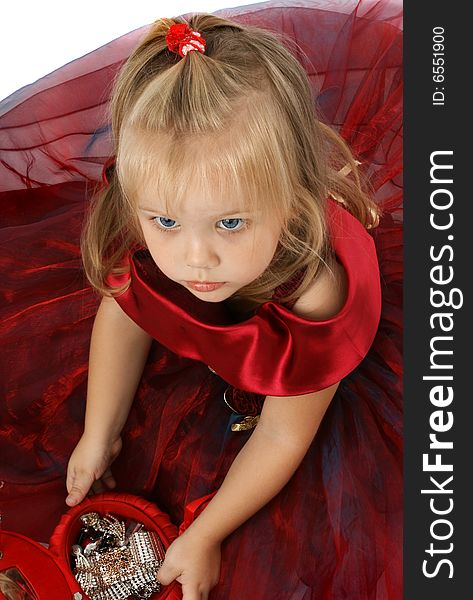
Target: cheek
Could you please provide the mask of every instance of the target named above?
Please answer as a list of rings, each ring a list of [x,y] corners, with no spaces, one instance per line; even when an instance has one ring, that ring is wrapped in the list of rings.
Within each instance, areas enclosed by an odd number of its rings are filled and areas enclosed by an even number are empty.
[[[148,245],[148,249],[155,264],[163,274],[172,280],[174,280],[179,277],[179,270],[176,265],[175,257],[173,253],[168,251],[160,244],[158,249],[155,243],[153,247]]]
[[[169,240],[166,239],[167,235],[154,231],[154,226],[147,223],[143,223],[142,228],[143,236],[147,247],[154,261],[160,268],[164,266],[169,265],[174,254],[170,247]]]
[[[280,237],[280,228],[273,225],[273,227],[267,227],[266,230],[259,235],[255,245],[256,246],[255,250],[257,254],[265,255],[264,256],[266,260],[271,260],[274,255],[278,246],[279,241]]]
[[[261,235],[256,238],[255,241],[250,243],[247,254],[247,261],[249,262],[259,269],[264,270],[271,262],[278,246],[279,236],[272,232],[271,234]]]

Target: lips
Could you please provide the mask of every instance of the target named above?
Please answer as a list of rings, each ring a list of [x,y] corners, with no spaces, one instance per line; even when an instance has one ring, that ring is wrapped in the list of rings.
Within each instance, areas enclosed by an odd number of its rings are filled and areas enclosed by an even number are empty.
[[[204,282],[190,281],[186,281],[186,284],[192,289],[196,291],[203,292],[208,292],[213,291],[223,286],[226,282]]]

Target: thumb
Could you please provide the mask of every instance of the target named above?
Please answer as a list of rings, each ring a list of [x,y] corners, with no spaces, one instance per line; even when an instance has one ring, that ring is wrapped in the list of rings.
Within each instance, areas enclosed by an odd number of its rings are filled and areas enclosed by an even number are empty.
[[[69,494],[66,499],[66,503],[70,506],[74,506],[80,503],[86,495],[92,484],[94,480],[92,476],[84,475],[80,476],[76,474],[74,474],[71,479],[68,483],[67,486]]]
[[[173,582],[181,573],[178,569],[172,567],[167,565],[165,561],[157,573],[156,578],[162,585],[166,586]]]

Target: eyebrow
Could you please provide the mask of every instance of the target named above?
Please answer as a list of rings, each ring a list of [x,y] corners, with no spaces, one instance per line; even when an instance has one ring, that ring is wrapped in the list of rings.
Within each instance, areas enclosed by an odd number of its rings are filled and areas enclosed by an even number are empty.
[[[251,211],[238,208],[238,209],[233,210],[225,213],[215,213],[210,217],[216,217],[218,216],[223,217],[236,214],[248,214],[253,211]],[[166,211],[157,210],[152,208],[144,207],[139,206],[138,208],[144,212],[147,212],[153,214],[166,214]]]

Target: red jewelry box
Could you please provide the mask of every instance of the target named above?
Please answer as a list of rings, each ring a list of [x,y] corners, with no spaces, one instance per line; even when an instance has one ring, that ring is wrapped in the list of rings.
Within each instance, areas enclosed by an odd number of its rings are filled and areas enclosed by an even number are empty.
[[[69,557],[71,548],[77,539],[82,525],[80,518],[83,514],[94,511],[102,514],[111,513],[119,518],[130,519],[143,523],[146,529],[155,532],[161,540],[166,551],[170,545],[192,522],[210,500],[214,493],[198,499],[186,506],[184,521],[178,529],[170,520],[167,514],[162,511],[154,504],[140,497],[129,494],[115,493],[105,493],[91,496],[66,512],[62,517],[51,536],[48,548],[18,533],[0,530],[0,574],[15,568],[21,579],[21,587],[29,593],[28,600],[90,600],[80,587],[72,572]],[[175,581],[167,586],[162,586],[161,592],[152,595],[149,600],[182,600],[181,584]],[[18,597],[15,595],[9,596],[0,586],[0,600]]]

